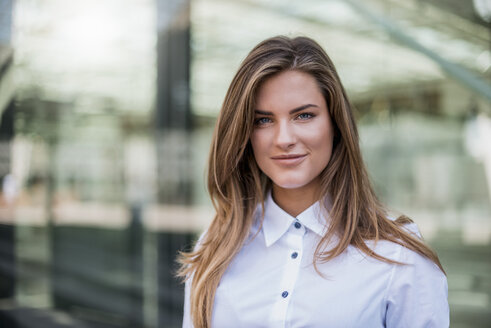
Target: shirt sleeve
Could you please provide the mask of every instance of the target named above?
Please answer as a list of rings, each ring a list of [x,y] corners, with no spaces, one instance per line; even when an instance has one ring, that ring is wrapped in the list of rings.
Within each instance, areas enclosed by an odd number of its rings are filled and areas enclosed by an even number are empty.
[[[185,328],[193,328],[193,326],[190,314],[190,290],[192,282],[192,278],[191,278],[186,281],[185,286],[184,308],[183,323],[182,327]]]
[[[436,328],[449,327],[448,286],[446,276],[435,263],[419,254],[404,247],[401,247],[401,255],[399,260],[408,265],[395,265],[391,282],[389,286],[386,305],[386,328]]]
[[[190,299],[191,287],[193,278],[192,274],[190,278],[186,280],[185,285],[184,305],[184,309],[183,320],[182,328],[192,328],[194,327],[192,323],[190,309]],[[194,250],[198,249],[199,248],[204,237],[207,231],[208,230],[204,230],[198,239],[198,240],[194,248]]]

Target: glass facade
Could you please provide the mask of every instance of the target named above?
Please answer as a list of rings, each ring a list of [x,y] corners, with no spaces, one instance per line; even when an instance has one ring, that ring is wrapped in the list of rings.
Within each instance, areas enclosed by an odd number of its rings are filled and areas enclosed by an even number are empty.
[[[205,168],[214,122],[229,84],[242,59],[257,42],[274,35],[305,35],[316,39],[331,57],[356,110],[363,154],[377,192],[394,214],[405,213],[417,223],[426,241],[437,250],[448,277],[452,327],[488,327],[491,323],[491,10],[490,1],[420,0],[309,0],[305,1],[223,0],[128,0],[122,1],[0,0],[0,320],[0,327],[180,327],[182,314],[183,287],[174,276],[178,251],[188,248],[214,215],[206,190]]]

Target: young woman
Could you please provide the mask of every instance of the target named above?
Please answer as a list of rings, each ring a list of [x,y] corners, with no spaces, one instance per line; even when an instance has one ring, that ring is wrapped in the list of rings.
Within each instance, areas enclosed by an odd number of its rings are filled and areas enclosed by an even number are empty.
[[[446,276],[436,254],[422,241],[416,226],[406,217],[391,219],[373,191],[360,152],[357,130],[351,106],[331,60],[316,42],[306,37],[289,38],[280,36],[267,39],[256,46],[243,61],[229,88],[216,124],[209,162],[208,187],[217,215],[192,252],[182,254],[180,275],[186,279],[184,320],[183,327],[392,327],[449,327]]]

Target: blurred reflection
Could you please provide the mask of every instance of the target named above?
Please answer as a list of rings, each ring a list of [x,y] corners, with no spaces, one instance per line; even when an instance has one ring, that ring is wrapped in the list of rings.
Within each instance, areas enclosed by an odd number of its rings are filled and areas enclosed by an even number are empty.
[[[395,211],[402,211],[416,221],[426,239],[435,247],[448,274],[452,327],[488,327],[491,322],[491,44],[488,1],[414,0],[367,0],[362,3],[349,0],[268,1],[258,0],[129,0],[122,2],[104,0],[77,2],[58,0],[5,0],[0,2],[0,327],[180,327],[182,311],[182,287],[173,277],[177,250],[190,247],[196,233],[200,233],[214,214],[206,193],[204,170],[214,121],[233,73],[248,51],[256,42],[276,34],[307,35],[319,41],[331,56],[357,110],[364,156],[379,194]]]
[[[491,190],[491,149],[489,146],[491,143],[491,119],[486,115],[482,113],[477,114],[473,111],[466,123],[466,137],[465,141],[468,152],[474,157],[477,162],[481,162],[483,164],[486,173],[488,190]],[[491,202],[491,191],[489,195]]]

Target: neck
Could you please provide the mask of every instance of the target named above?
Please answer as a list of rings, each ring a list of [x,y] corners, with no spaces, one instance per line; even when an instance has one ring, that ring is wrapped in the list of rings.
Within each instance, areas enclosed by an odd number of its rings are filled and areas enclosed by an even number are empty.
[[[307,186],[293,189],[283,188],[273,184],[272,193],[273,198],[276,204],[286,212],[292,216],[295,217],[301,213],[308,208],[318,200],[318,194],[316,188],[312,188]]]

